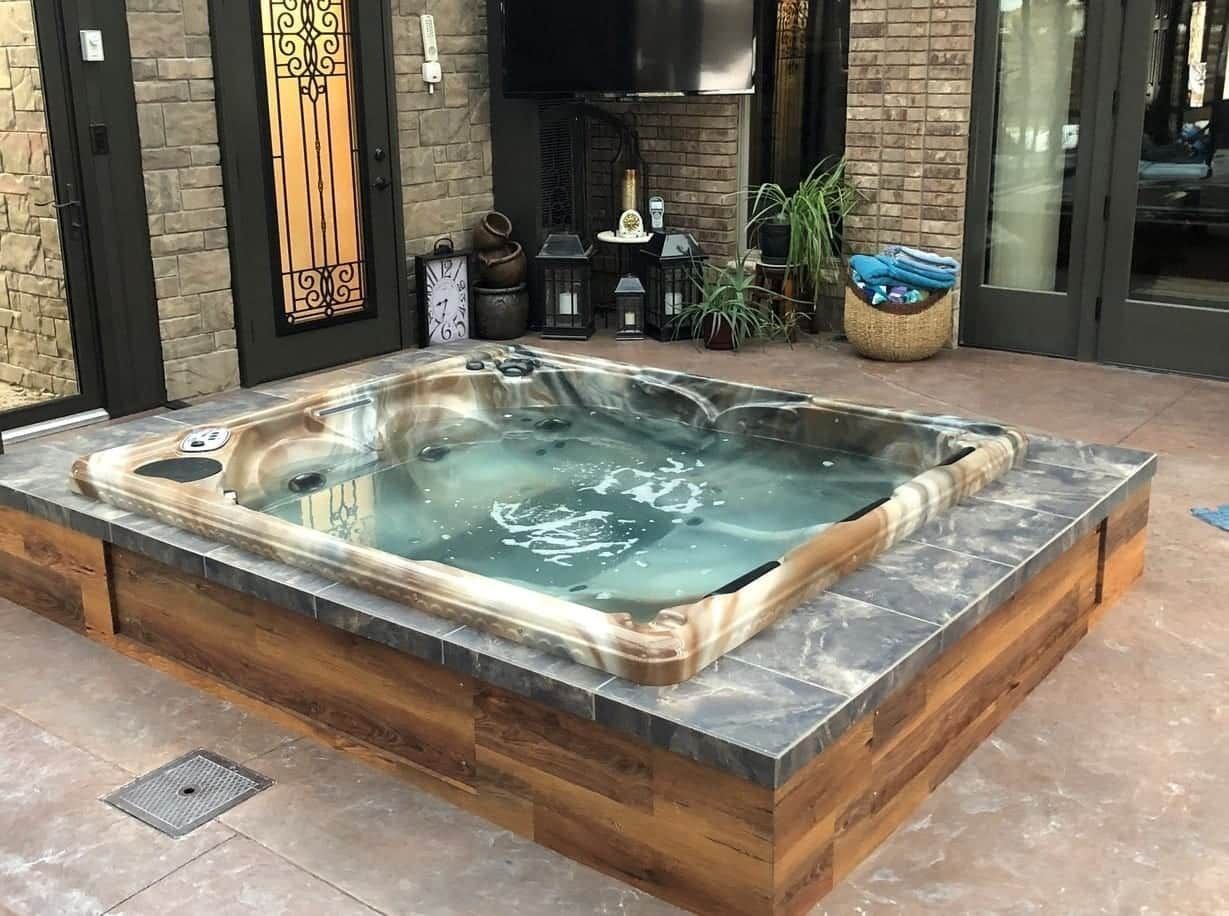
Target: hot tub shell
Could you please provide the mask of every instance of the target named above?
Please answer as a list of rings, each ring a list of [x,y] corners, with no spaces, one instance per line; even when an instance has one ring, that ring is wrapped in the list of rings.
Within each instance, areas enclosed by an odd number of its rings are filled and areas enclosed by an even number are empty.
[[[180,448],[197,430],[94,453],[75,461],[72,484],[82,494],[352,585],[444,618],[542,649],[642,684],[663,685],[682,681],[1025,459],[1026,439],[1018,431],[994,424],[875,407],[516,346],[488,346],[373,380],[323,391],[283,405],[210,424],[229,432],[224,446],[200,456],[186,456]],[[690,424],[875,456],[924,469],[883,502],[848,520],[831,525],[781,557],[779,564],[738,587],[686,605],[666,608],[648,622],[602,611],[441,564],[410,560],[285,521],[240,505],[269,487],[286,460],[373,450],[403,461],[430,438],[431,417],[481,408],[544,407],[562,404],[650,412]],[[213,467],[200,465],[177,480],[149,475],[151,465],[192,457],[218,462],[217,471],[192,480]],[[529,374],[500,371],[529,365]]]

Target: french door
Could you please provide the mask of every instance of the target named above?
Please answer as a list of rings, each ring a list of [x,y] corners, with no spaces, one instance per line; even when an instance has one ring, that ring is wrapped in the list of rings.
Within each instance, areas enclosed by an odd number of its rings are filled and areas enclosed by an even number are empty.
[[[1229,0],[1127,0],[1122,42],[1117,139],[1113,148],[1099,358],[1109,362],[1229,378],[1229,86],[1225,79],[1229,56]]]
[[[390,57],[387,0],[212,0],[225,187],[232,234],[232,261],[242,380],[246,386],[399,349],[406,344],[404,260],[393,124],[390,115]]]
[[[961,340],[970,344],[1229,377],[1229,194],[1229,159],[1218,158],[1217,141],[1229,148],[1229,119],[1225,112],[1225,31],[1229,0],[1126,0],[1118,4],[1083,0],[986,0],[979,8]]]

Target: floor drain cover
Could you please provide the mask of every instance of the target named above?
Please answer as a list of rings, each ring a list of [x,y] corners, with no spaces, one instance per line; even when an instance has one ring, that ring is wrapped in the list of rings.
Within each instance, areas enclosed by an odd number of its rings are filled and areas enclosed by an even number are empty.
[[[181,837],[270,786],[271,780],[208,751],[196,750],[140,777],[105,798],[106,802],[173,837]]]

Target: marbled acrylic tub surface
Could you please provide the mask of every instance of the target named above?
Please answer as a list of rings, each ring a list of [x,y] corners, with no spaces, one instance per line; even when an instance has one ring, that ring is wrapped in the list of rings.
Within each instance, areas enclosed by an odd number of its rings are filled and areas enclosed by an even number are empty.
[[[518,347],[489,347],[220,422],[211,441],[204,428],[96,453],[75,463],[73,481],[82,493],[133,510],[642,683],[680,682],[1022,460],[1025,439],[1005,427],[874,408]]]

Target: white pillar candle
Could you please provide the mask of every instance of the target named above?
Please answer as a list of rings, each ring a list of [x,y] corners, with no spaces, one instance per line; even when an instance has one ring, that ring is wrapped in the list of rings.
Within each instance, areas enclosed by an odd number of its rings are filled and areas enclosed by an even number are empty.
[[[680,291],[667,291],[665,298],[665,311],[668,316],[672,316],[677,315],[683,302],[683,297]]]
[[[560,315],[573,316],[577,314],[577,293],[570,291],[564,291],[559,294],[558,301],[558,312]]]
[[[629,328],[634,328],[636,325],[636,312],[633,310],[629,310],[625,312],[624,323],[624,327]]]

